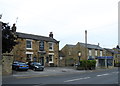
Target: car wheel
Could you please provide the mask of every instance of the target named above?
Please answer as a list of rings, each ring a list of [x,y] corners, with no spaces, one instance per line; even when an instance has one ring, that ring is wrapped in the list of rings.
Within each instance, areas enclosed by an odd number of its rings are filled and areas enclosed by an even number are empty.
[[[27,71],[29,69],[24,70]]]
[[[34,71],[36,71],[36,68],[33,68]]]
[[[16,66],[15,70],[17,71],[18,69]]]

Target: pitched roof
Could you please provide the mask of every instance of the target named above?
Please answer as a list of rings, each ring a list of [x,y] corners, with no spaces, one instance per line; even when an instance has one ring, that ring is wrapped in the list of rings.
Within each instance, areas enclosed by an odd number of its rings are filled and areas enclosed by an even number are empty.
[[[116,54],[115,53],[117,54],[118,52],[115,51],[115,50],[107,48],[103,48],[109,52]]]
[[[91,44],[87,44],[87,48],[94,49],[98,49],[103,50],[103,48],[98,45]],[[86,47],[86,44],[84,43],[79,42],[80,45]]]
[[[30,39],[43,41],[54,42],[60,42],[58,41],[53,38],[43,36],[31,34],[24,33],[18,32],[16,32],[16,35],[20,38]]]
[[[76,46],[71,44],[67,44],[65,45],[71,48],[75,47]]]

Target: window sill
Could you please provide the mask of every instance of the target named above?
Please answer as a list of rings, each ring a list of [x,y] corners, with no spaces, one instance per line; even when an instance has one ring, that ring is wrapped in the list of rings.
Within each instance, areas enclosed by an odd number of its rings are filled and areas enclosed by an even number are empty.
[[[34,50],[31,48],[25,48],[28,50]]]
[[[53,61],[49,61],[49,63],[53,63]]]
[[[55,50],[50,50],[49,48],[49,51],[53,51]]]

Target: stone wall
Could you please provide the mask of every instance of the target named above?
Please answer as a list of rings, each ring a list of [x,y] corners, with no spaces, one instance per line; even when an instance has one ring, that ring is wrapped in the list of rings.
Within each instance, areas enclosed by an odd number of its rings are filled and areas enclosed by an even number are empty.
[[[26,39],[20,38],[19,38],[16,40],[20,43],[19,44],[15,46],[13,50],[14,60],[18,60],[26,62],[27,57],[26,52],[32,52],[33,54],[32,53],[32,58],[36,57],[38,62],[39,60],[40,62],[40,58],[43,57],[44,57],[44,64],[45,62],[44,66],[46,63],[45,64],[46,60],[46,56],[47,57],[49,53],[54,53],[54,59],[53,62],[54,60],[54,65],[58,66],[59,62],[58,60],[59,60],[58,56],[59,58],[59,43],[54,43],[54,50],[53,51],[49,51],[49,42],[45,41],[44,42],[44,48],[45,54],[40,55],[42,54],[40,53],[39,52],[39,42],[41,41],[35,40],[30,39],[32,40],[32,49],[26,49]],[[48,63],[47,65],[49,65]]]
[[[13,55],[11,54],[3,54],[2,57],[2,75],[8,75],[12,74],[12,67],[13,59]]]

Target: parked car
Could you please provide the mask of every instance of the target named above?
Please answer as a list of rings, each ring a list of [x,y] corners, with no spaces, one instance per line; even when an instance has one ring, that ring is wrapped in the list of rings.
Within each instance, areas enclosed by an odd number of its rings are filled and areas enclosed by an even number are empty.
[[[19,61],[14,61],[12,65],[12,69],[17,71],[18,70],[26,70],[26,72],[29,68],[29,67],[26,63]]]
[[[43,71],[44,70],[44,66],[41,65],[41,63],[36,62],[32,62],[29,64],[29,68],[35,71],[38,70]]]

